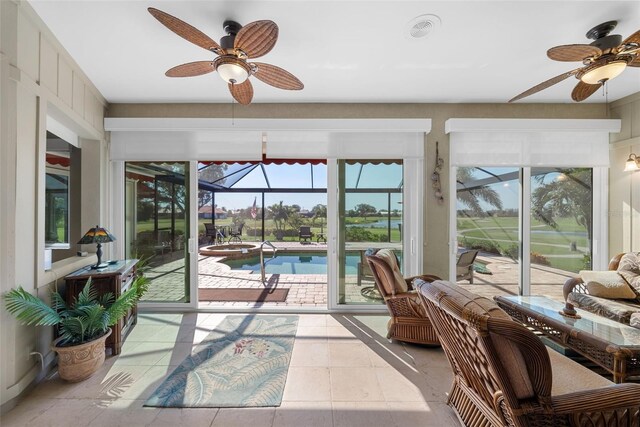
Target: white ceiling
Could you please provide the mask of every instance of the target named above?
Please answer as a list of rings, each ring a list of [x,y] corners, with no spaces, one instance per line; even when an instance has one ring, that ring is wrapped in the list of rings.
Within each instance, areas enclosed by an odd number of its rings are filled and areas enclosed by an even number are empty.
[[[591,42],[584,35],[593,26],[609,20],[619,20],[615,33],[626,37],[640,28],[640,1],[512,1],[508,2],[466,1],[429,2],[425,1],[231,1],[77,1],[31,0],[32,6],[109,102],[232,102],[225,84],[215,73],[191,78],[170,78],[163,76],[166,70],[181,63],[212,59],[213,55],[172,33],[149,14],[146,9],[153,6],[186,21],[218,41],[223,34],[222,21],[232,19],[244,24],[261,19],[273,20],[279,27],[279,40],[272,51],[258,60],[280,66],[297,76],[306,85],[302,91],[287,91],[273,88],[253,78],[254,103],[361,102],[409,103],[416,102],[504,102],[532,86],[582,64],[554,62],[546,57],[546,50],[554,45]],[[608,84],[608,100],[612,101],[640,91],[640,68],[630,68]],[[521,102],[546,102],[571,103],[570,93],[577,81],[572,77]],[[425,39],[415,40],[408,36],[408,22],[423,14],[438,14],[442,23],[438,30]],[[586,102],[605,102],[605,94],[600,90]]]

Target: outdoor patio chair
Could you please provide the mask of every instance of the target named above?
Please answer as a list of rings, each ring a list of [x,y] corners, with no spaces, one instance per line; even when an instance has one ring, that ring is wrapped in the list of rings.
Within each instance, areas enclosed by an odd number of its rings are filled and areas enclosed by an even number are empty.
[[[313,236],[313,234],[311,231],[311,227],[307,226],[300,226],[299,231],[299,237],[300,243],[305,242],[309,242],[310,238],[311,240]]]
[[[229,243],[234,242],[238,243],[242,243],[241,237],[244,224],[240,224],[239,226],[235,225],[232,225],[229,232],[230,236],[228,242]]]
[[[368,249],[364,254],[372,272],[377,288],[384,300],[391,317],[388,323],[388,329],[387,338],[395,340],[428,345],[439,345],[439,341],[418,295],[413,288],[412,283],[414,279],[419,278],[429,281],[441,279],[433,275],[426,275],[404,278],[400,271],[397,257],[391,249]]]
[[[468,280],[470,284],[473,284],[474,276],[474,269],[473,265],[479,251],[477,250],[469,250],[461,253],[457,260],[456,267],[456,281],[464,280]]]
[[[533,332],[514,320],[491,300],[474,294],[453,283],[442,281],[431,282],[416,280],[414,285],[418,290],[453,371],[454,381],[447,402],[457,413],[464,425],[469,427],[582,426],[637,426],[640,422],[640,384],[615,384],[553,350],[549,350]]]
[[[360,287],[362,284],[362,280],[366,280],[375,281],[373,273],[369,264],[366,258],[366,251],[360,251],[360,260],[357,264],[357,285]]]

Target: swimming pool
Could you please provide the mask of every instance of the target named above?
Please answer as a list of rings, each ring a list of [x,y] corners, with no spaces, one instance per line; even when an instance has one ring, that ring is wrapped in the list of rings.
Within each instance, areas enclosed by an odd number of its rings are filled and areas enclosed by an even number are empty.
[[[326,252],[277,252],[275,259],[265,254],[265,269],[267,274],[327,274],[327,256]],[[231,267],[232,270],[247,270],[256,272],[260,272],[260,265],[259,256],[250,256],[252,257],[224,260],[223,263]],[[347,253],[346,260],[346,275],[357,275],[357,263],[360,262],[360,256],[358,252]]]

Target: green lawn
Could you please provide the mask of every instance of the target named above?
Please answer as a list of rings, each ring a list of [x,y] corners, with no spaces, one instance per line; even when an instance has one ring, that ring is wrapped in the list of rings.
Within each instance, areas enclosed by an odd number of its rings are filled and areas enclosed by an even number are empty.
[[[585,268],[583,257],[589,244],[586,235],[579,235],[575,233],[584,233],[585,229],[572,218],[560,218],[556,229],[532,218],[531,229],[531,251],[542,255],[547,258],[552,267],[575,272]],[[458,218],[457,222],[458,232],[458,239],[461,243],[492,244],[498,248],[503,253],[517,244],[519,238],[518,234],[519,222],[517,217],[493,217],[489,218]],[[572,243],[577,247],[577,251],[572,251]]]

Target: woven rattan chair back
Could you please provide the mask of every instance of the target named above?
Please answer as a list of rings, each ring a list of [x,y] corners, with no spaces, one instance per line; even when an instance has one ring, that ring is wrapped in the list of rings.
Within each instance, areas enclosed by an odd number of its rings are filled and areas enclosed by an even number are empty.
[[[439,345],[438,339],[417,293],[413,290],[412,283],[415,277],[402,278],[407,290],[398,289],[394,273],[386,259],[377,255],[378,249],[368,249],[364,254],[373,276],[376,286],[384,301],[391,317],[388,326],[387,338],[413,343],[429,345]],[[439,280],[438,276],[428,275],[418,276],[427,281]],[[399,261],[396,256],[396,263]]]
[[[628,405],[622,411],[618,409],[594,410],[588,394],[584,394],[584,401],[579,402],[575,393],[560,406],[551,396],[552,372],[548,353],[539,338],[521,324],[515,322],[492,301],[469,292],[452,283],[437,281],[431,283],[417,280],[415,286],[418,290],[454,372],[454,382],[448,403],[453,407],[466,425],[476,427],[523,426],[624,426],[640,422],[640,387],[616,390],[622,400],[627,399],[622,405]],[[607,387],[596,390],[605,396],[614,391]],[[620,404],[611,402],[611,407]],[[591,390],[579,393],[597,392]],[[574,408],[568,402],[575,402]]]

